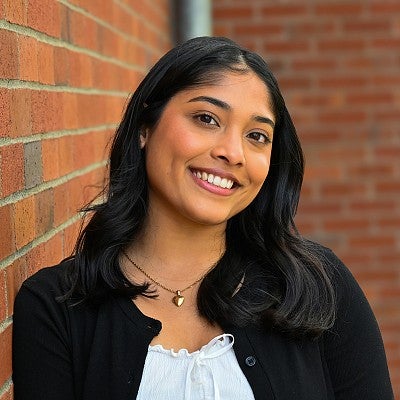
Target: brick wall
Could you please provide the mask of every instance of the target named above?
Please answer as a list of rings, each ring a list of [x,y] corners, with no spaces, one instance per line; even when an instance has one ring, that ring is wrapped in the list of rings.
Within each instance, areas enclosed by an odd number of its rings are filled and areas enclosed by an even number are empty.
[[[57,0],[5,0],[0,3],[0,249],[0,400],[12,399],[11,364],[11,340],[13,301],[21,282],[39,268],[56,263],[71,252],[79,223],[77,210],[97,192],[103,178],[105,166],[106,147],[120,117],[127,98],[151,64],[170,47],[170,21],[168,0]]]
[[[372,305],[383,333],[393,384],[400,399],[400,125],[400,2],[396,0],[330,0],[288,0],[281,2],[270,0],[214,0],[214,34],[227,36],[259,52],[269,61],[279,80],[305,150],[307,162],[305,182],[297,221],[303,233],[332,248],[346,263],[358,279]]]

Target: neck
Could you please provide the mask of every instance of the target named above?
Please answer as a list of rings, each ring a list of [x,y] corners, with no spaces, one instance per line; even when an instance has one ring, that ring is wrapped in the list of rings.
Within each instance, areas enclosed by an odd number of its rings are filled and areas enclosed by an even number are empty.
[[[156,274],[160,278],[165,277],[169,279],[184,281],[194,279],[200,275],[212,265],[220,259],[225,249],[225,232],[226,224],[210,226],[193,223],[192,221],[172,220],[165,216],[157,215],[156,223],[150,214],[141,233],[127,251],[138,264],[143,266],[150,273]]]

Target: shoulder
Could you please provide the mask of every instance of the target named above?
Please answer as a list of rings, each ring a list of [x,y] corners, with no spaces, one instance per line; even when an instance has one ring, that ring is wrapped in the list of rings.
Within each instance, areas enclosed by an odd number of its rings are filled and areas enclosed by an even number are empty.
[[[54,266],[42,268],[24,281],[15,298],[14,311],[14,318],[17,319],[20,315],[33,314],[45,309],[54,313],[60,313],[66,306],[65,302],[61,302],[56,299],[63,295],[68,291],[66,275],[73,262],[71,259],[66,259],[59,264]]]
[[[52,295],[57,297],[65,293],[67,289],[67,275],[69,270],[72,266],[73,260],[70,258],[62,261],[57,265],[43,268],[38,271],[24,281],[20,290],[21,291],[27,290],[32,292]]]
[[[340,302],[346,299],[350,294],[361,294],[361,290],[352,273],[339,257],[330,249],[318,243],[308,241],[308,245],[310,249],[320,261],[329,277],[333,285],[337,302]]]

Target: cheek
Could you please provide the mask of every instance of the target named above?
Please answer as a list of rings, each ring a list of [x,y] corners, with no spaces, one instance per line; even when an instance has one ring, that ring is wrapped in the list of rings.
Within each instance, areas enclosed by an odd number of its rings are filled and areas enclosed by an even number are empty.
[[[267,155],[263,154],[257,155],[252,157],[250,162],[248,162],[248,172],[253,184],[257,185],[260,188],[264,182],[268,174],[270,163],[270,153]]]

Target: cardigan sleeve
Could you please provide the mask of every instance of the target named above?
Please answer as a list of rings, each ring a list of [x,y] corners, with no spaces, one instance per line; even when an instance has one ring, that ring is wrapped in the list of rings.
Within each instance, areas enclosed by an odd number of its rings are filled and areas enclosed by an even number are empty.
[[[334,280],[337,293],[337,318],[334,326],[324,337],[323,344],[326,361],[336,400],[393,400],[393,396],[382,338],[374,315],[361,289],[347,268],[331,253],[336,278]]]
[[[62,400],[75,400],[71,359],[71,354],[68,336],[68,317],[64,309],[66,306],[57,302],[55,297],[60,294],[55,292],[54,285],[50,284],[51,280],[58,278],[48,269],[41,271],[26,281],[21,288],[15,300],[13,323],[13,379],[15,400],[51,400],[55,399]]]

